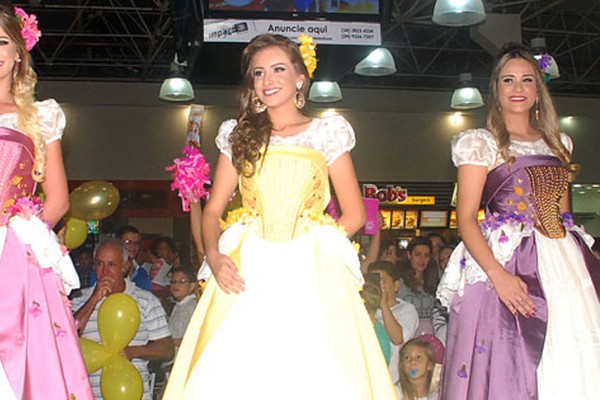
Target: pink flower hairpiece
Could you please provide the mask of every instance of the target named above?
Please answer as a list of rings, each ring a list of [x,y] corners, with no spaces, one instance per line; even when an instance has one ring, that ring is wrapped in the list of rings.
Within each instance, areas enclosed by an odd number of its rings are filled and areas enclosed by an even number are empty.
[[[36,15],[32,14],[30,15],[26,13],[23,9],[19,7],[15,7],[15,14],[18,18],[20,22],[21,26],[21,33],[25,41],[27,51],[29,51],[37,44],[41,36],[41,32],[38,27],[38,23]]]
[[[173,191],[179,191],[178,195],[181,199],[182,203],[182,207],[184,211],[190,211],[189,206],[190,202],[196,202],[208,195],[205,186],[211,183],[209,176],[210,172],[210,166],[205,160],[203,155],[197,147],[188,144],[183,149],[184,157],[176,158],[171,166],[164,168],[168,171],[174,171],[172,175],[173,181],[170,186]]]

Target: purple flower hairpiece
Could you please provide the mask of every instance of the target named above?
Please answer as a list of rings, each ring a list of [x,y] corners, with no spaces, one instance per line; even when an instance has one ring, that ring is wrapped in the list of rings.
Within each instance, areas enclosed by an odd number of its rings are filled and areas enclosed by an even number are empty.
[[[21,25],[21,33],[25,41],[27,51],[29,51],[37,44],[41,36],[41,32],[38,27],[38,23],[36,15],[32,14],[30,15],[26,13],[23,9],[19,7],[15,7],[15,14],[19,20]]]
[[[539,66],[545,77],[545,81],[548,82],[552,79],[551,74],[551,66],[552,68],[553,58],[547,53],[543,53],[537,60]]]

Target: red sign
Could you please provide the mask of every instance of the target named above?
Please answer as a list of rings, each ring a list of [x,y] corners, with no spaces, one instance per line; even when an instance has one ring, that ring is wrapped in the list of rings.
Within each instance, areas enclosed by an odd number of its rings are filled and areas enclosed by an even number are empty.
[[[388,185],[380,188],[376,185],[372,184],[363,184],[363,197],[367,198],[371,198],[378,199],[382,203],[402,203],[407,200],[408,195],[408,191],[398,186]]]

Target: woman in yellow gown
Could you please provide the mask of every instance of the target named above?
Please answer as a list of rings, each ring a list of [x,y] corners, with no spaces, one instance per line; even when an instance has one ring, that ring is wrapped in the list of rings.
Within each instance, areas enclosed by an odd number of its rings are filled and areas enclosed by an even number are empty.
[[[396,395],[372,326],[358,292],[363,282],[356,253],[346,236],[353,235],[365,222],[365,213],[349,150],[355,146],[354,133],[349,123],[340,116],[312,119],[302,113],[309,84],[309,73],[297,45],[283,36],[265,34],[253,39],[241,54],[243,79],[240,97],[240,114],[237,120],[224,121],[215,140],[221,151],[211,195],[203,213],[202,230],[206,255],[212,273],[182,343],[163,399],[287,399],[392,400]],[[238,183],[244,207],[230,216],[228,228],[220,234],[219,219]],[[343,213],[337,223],[322,213],[330,199],[330,176]]]

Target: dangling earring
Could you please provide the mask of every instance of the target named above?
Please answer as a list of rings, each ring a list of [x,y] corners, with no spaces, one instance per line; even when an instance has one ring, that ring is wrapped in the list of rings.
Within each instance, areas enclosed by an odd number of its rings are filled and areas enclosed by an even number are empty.
[[[306,103],[304,95],[305,94],[301,91],[303,84],[302,82],[298,82],[296,85],[296,91],[294,100],[295,104],[295,105],[298,109],[302,109],[305,107]]]
[[[267,110],[267,105],[262,102],[257,96],[255,93],[251,98],[252,110],[253,108],[254,113],[259,114]]]
[[[535,104],[534,114],[535,116],[535,120],[538,121],[540,120],[540,114],[539,103],[539,99],[536,99]]]

